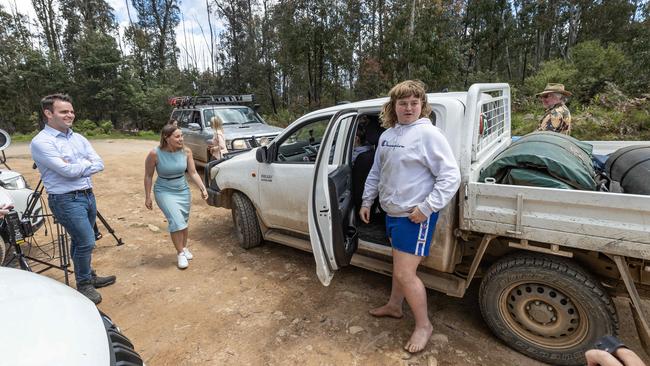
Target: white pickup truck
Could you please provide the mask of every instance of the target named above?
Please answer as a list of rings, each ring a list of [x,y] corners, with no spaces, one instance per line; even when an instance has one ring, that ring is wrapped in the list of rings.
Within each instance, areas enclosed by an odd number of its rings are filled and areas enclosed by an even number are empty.
[[[455,297],[462,297],[475,277],[482,278],[479,296],[480,306],[484,319],[493,332],[512,348],[540,361],[562,365],[584,365],[584,353],[601,335],[618,333],[618,316],[611,296],[628,297],[640,337],[647,350],[649,332],[639,294],[647,294],[650,287],[650,196],[483,183],[478,181],[480,171],[511,143],[510,122],[510,87],[506,84],[475,84],[466,92],[428,94],[428,101],[433,110],[432,119],[448,139],[461,170],[462,184],[456,198],[440,213],[430,253],[421,266],[419,274],[427,287]],[[314,252],[318,277],[327,286],[337,269],[350,264],[391,275],[391,249],[385,237],[383,223],[377,218],[369,225],[361,223],[356,212],[360,187],[355,177],[361,174],[359,164],[352,165],[353,140],[360,123],[378,129],[378,115],[386,98],[335,106],[310,113],[293,122],[271,144],[210,163],[205,171],[210,205],[231,208],[237,237],[244,248],[252,248],[267,240]],[[594,143],[594,152],[611,153],[611,143]]]

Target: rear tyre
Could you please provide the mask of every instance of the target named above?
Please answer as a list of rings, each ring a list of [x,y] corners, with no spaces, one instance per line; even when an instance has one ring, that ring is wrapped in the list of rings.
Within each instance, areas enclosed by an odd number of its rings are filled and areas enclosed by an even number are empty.
[[[10,247],[3,241],[5,240],[0,239],[0,266],[4,266],[5,264],[5,260],[8,258],[9,254],[8,252]]]
[[[262,237],[256,213],[255,208],[249,199],[243,194],[239,192],[235,192],[232,196],[232,201],[233,205],[232,212],[232,216],[234,224],[236,236],[241,247],[245,249],[249,249],[261,245]]]
[[[479,295],[480,307],[484,320],[494,333],[512,348],[537,360],[556,365],[585,365],[584,353],[603,335],[616,335],[618,330],[618,320],[614,303],[599,283],[595,279],[576,264],[563,258],[529,253],[518,253],[504,258],[491,266],[481,284]]]

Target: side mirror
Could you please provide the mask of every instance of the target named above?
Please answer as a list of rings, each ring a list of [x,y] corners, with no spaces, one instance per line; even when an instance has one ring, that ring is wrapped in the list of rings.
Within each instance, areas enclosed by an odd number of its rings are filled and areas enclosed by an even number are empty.
[[[262,146],[256,149],[256,160],[261,163],[266,163],[267,161],[267,155],[268,149],[267,151],[267,146]]]
[[[188,129],[193,130],[201,130],[201,126],[197,123],[189,123],[188,125]]]
[[[257,112],[260,108],[261,107],[260,104],[254,104],[253,106],[253,110]]]

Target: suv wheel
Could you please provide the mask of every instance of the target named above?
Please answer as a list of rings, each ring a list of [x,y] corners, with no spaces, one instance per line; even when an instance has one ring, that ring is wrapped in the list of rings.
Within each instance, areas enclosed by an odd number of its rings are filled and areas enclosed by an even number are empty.
[[[243,194],[239,192],[235,192],[232,196],[233,207],[232,210],[232,216],[234,224],[236,236],[241,247],[245,249],[249,249],[260,245],[261,243],[262,237],[256,213],[255,208],[249,199]]]
[[[504,258],[492,265],[481,283],[479,298],[482,315],[487,324],[495,334],[511,347],[528,356],[547,363],[558,365],[585,365],[584,352],[591,348],[597,339],[604,335],[616,335],[618,328],[618,320],[614,303],[597,280],[575,263],[566,259],[552,256],[527,253],[519,253]]]

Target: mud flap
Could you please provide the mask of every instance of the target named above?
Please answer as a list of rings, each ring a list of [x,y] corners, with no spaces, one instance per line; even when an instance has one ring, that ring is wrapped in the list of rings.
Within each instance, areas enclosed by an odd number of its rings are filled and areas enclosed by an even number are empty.
[[[631,310],[640,341],[646,354],[650,355],[650,328],[646,317],[641,306],[641,300],[628,269],[627,262],[623,256],[613,255],[611,257],[615,262],[630,297],[629,305]]]
[[[650,328],[647,321],[644,316],[641,309],[637,310],[631,301],[629,304],[633,317],[640,341],[643,347],[646,354],[650,355]]]

